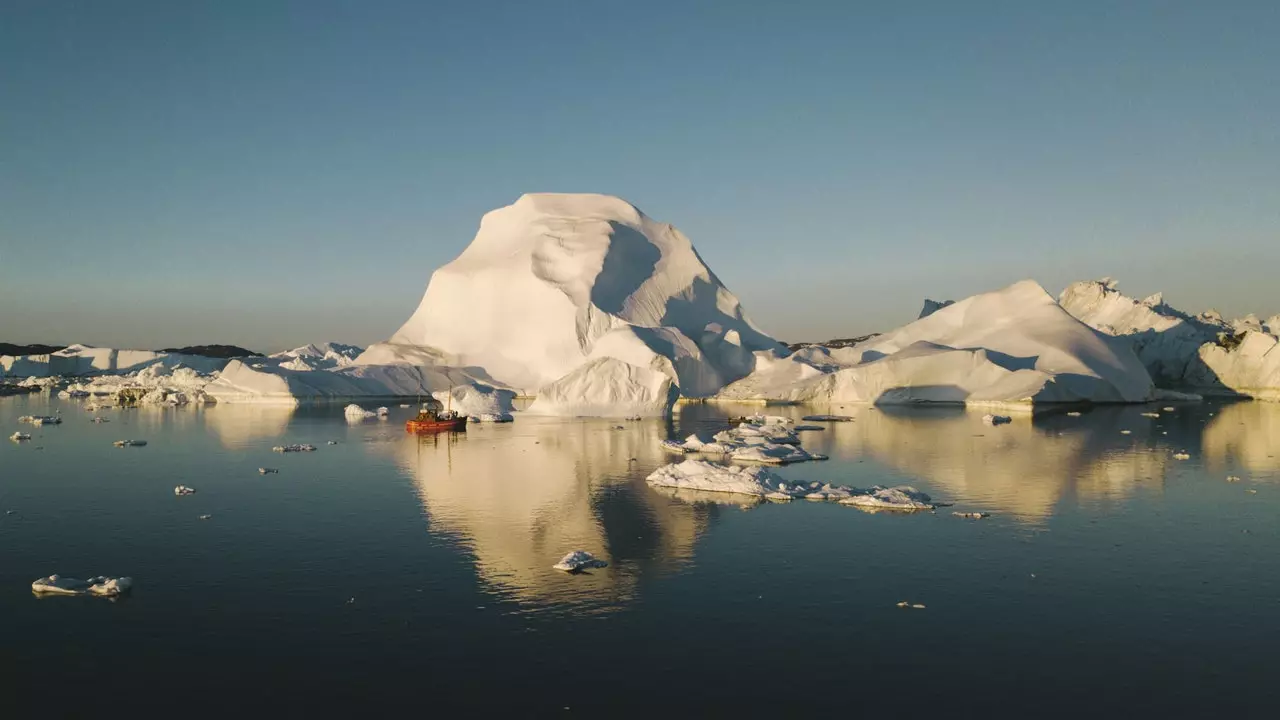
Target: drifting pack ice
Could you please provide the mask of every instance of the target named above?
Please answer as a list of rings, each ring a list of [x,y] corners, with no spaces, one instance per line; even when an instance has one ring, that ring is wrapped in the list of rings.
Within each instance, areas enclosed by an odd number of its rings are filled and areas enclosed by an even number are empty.
[[[1252,315],[1229,323],[1213,310],[1193,316],[1168,306],[1159,292],[1140,301],[1122,294],[1111,278],[1073,283],[1060,296],[1060,304],[1074,316],[1101,332],[1128,340],[1140,359],[1159,384],[1209,394],[1243,395],[1260,399],[1280,400],[1280,314],[1262,322]]]
[[[725,399],[818,403],[951,403],[985,405],[1012,405],[1071,402],[1141,402],[1152,398],[1152,379],[1127,342],[1095,331],[1069,314],[1038,284],[1029,280],[951,304],[930,303],[918,320],[893,331],[847,348],[805,347],[790,355],[758,352],[756,372],[725,388],[718,397]]]

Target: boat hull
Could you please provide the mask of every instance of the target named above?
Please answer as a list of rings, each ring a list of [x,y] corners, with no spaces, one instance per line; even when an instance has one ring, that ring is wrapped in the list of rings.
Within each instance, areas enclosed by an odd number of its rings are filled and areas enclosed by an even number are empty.
[[[412,433],[430,433],[456,431],[465,431],[467,422],[465,417],[455,419],[427,421],[412,420],[406,421],[406,431]]]

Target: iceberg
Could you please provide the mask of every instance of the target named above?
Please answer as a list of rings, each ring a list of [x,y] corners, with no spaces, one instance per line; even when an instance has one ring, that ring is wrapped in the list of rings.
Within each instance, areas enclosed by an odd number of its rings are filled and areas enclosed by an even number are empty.
[[[324,370],[345,367],[353,364],[356,358],[364,352],[364,348],[335,342],[315,343],[269,355],[270,359],[279,361],[281,367],[292,370]]]
[[[1155,379],[1162,384],[1187,387],[1203,393],[1237,395],[1269,400],[1280,400],[1280,351],[1274,351],[1280,339],[1280,315],[1263,322],[1252,316],[1229,322],[1213,310],[1193,316],[1169,306],[1158,293],[1140,301],[1118,291],[1115,281],[1108,280],[1077,282],[1065,289],[1060,297],[1061,305],[1075,317],[1101,332],[1126,339]]]
[[[102,576],[90,578],[86,580],[64,577],[56,574],[33,581],[32,590],[35,594],[83,595],[92,595],[106,597],[116,597],[129,592],[132,587],[132,579],[128,577],[115,578]]]
[[[477,236],[459,257],[434,272],[418,309],[387,343],[370,347],[356,363],[381,362],[415,352],[424,360],[477,372],[478,380],[539,397],[529,411],[563,415],[644,416],[668,413],[676,396],[705,397],[752,371],[756,351],[786,349],[751,323],[738,301],[700,259],[689,240],[671,225],[657,222],[617,197],[586,194],[531,194],[484,216]]]
[[[572,573],[580,572],[588,569],[603,568],[608,566],[607,562],[595,558],[591,553],[580,550],[575,550],[566,555],[559,562],[552,566],[554,569]]]
[[[121,374],[140,370],[155,365],[159,365],[172,368],[180,365],[204,372],[216,371],[226,364],[228,360],[195,355],[145,350],[132,350],[94,347],[82,344],[75,344],[52,353],[13,356],[7,355],[0,356],[0,375],[46,378],[56,376],[77,376],[97,374]]]
[[[196,490],[193,488],[183,485],[175,486],[174,493],[177,496],[183,496],[195,494]]]
[[[689,458],[681,463],[660,467],[646,478],[648,485],[688,490],[728,493],[764,497],[778,490],[779,486],[786,484],[779,476],[765,469],[755,466],[749,467],[727,466]]]
[[[930,496],[909,486],[900,486],[891,488],[878,486],[869,490],[840,500],[840,504],[852,506],[862,509],[876,511],[881,510],[904,511],[908,512],[935,509]]]
[[[344,415],[347,420],[357,422],[376,417],[377,416],[375,412],[365,410],[357,404],[349,404],[344,409]]]
[[[1025,406],[1042,403],[1093,402],[1144,402],[1152,397],[1153,385],[1148,372],[1125,341],[1097,332],[1070,315],[1036,282],[1023,281],[997,291],[977,295],[939,309],[906,326],[851,347],[834,350],[805,348],[789,356],[760,357],[755,373],[723,389],[718,399],[813,403],[873,403],[882,404],[949,403],[986,406]]]
[[[288,445],[272,447],[273,452],[283,453],[304,452],[313,452],[317,449],[314,445],[308,444],[290,444]]]

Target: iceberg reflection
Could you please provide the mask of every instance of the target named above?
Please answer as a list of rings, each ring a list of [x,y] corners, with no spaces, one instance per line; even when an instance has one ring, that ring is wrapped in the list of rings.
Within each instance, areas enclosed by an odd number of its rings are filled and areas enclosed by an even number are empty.
[[[538,603],[587,603],[606,609],[632,599],[640,575],[674,566],[691,558],[694,544],[716,509],[683,505],[649,492],[642,482],[635,482],[640,467],[651,467],[663,459],[658,445],[664,430],[659,422],[628,423],[622,431],[611,424],[523,417],[511,426],[471,426],[466,434],[410,437],[397,444],[399,462],[413,477],[432,532],[449,536],[472,552],[478,574],[491,588],[520,601]],[[608,568],[571,576],[550,569],[565,553],[579,548],[611,563]]]

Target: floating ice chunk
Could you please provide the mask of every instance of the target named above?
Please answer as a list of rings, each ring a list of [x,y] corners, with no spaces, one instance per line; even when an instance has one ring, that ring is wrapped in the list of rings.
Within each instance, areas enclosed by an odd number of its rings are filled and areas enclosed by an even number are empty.
[[[1237,476],[1227,476],[1226,481],[1230,483],[1239,482],[1241,478]]]
[[[117,597],[130,591],[132,586],[132,579],[128,577],[115,578],[101,577],[90,578],[87,592],[92,595],[108,597]]]
[[[329,440],[328,442],[327,440],[327,445],[333,446],[339,444],[338,441],[334,440]]]
[[[1120,430],[1120,434],[1124,435],[1128,435],[1132,433],[1132,431],[1127,429]]]
[[[57,574],[38,579],[32,583],[32,591],[41,594],[58,594],[73,595],[84,594],[87,590],[89,582],[73,578],[63,577]]]
[[[509,413],[481,413],[468,416],[468,423],[481,423],[485,422],[492,423],[505,423],[512,422],[515,418]]]
[[[660,444],[664,450],[677,454],[682,454],[689,452],[686,448],[685,444],[679,441],[665,440]]]
[[[969,519],[982,519],[990,517],[990,513],[978,512],[952,512],[953,516]]]
[[[313,452],[317,449],[315,446],[308,444],[291,444],[283,446],[276,446],[272,448],[273,452],[285,453],[296,452]]]
[[[1140,414],[1142,417],[1155,418],[1159,418],[1161,413],[1155,412],[1144,412]]]
[[[1070,417],[1079,417],[1083,414],[1082,413],[1078,411],[1072,411],[1065,414]]]
[[[376,413],[364,409],[357,404],[348,404],[344,409],[344,415],[349,422],[357,422],[376,417]]]
[[[792,423],[791,419],[784,416],[774,416],[758,414],[729,419],[731,423],[738,424],[763,425],[787,425]]]
[[[1173,455],[1173,458],[1177,460],[1189,460],[1191,456],[1185,452],[1178,452]]]
[[[115,597],[128,592],[132,586],[132,580],[128,577],[113,578],[102,576],[95,577],[85,580],[65,577],[55,574],[48,577],[38,579],[32,583],[32,591],[39,594],[84,595],[88,594],[107,597]]]
[[[908,601],[901,601],[895,605],[900,608],[919,609],[926,609],[926,605],[919,603],[911,603]]]
[[[195,494],[196,490],[193,488],[183,485],[179,485],[174,488],[174,494],[178,496],[182,496]]]
[[[204,514],[198,516],[199,521],[200,520],[208,520],[212,518],[212,514]]]
[[[24,441],[28,441],[32,439],[31,435],[27,433],[23,433],[19,431],[15,431],[10,437],[11,440],[17,442]]]
[[[140,447],[148,445],[146,440],[119,440],[113,442],[113,445],[117,447]]]
[[[588,552],[580,550],[576,550],[566,555],[556,564],[552,566],[555,569],[571,573],[578,572],[588,569],[601,568],[607,567],[608,563],[604,561],[597,559]]]
[[[982,419],[983,423],[990,426],[995,426],[1012,422],[1012,418],[1008,416],[989,414],[985,414]]]
[[[835,415],[809,415],[802,417],[802,420],[813,422],[851,422],[855,419],[851,416]]]
[[[732,460],[742,462],[755,462],[773,464],[787,464],[810,461],[827,460],[827,456],[809,452],[800,447],[771,443],[749,445],[735,450],[730,455]]]
[[[778,490],[782,479],[764,468],[727,466],[696,459],[689,459],[677,464],[666,465],[657,469],[647,477],[646,482],[654,486],[713,492],[733,493],[761,497]]]
[[[399,408],[404,409],[406,409],[412,407],[408,404],[401,404],[400,403]]]
[[[258,470],[259,473],[263,475],[270,474],[278,474],[279,470],[275,468],[260,467]]]
[[[861,509],[907,511],[930,510],[934,509],[930,496],[909,486],[900,486],[891,488],[876,486],[860,494],[856,494],[848,498],[840,500],[841,504],[854,506]]]
[[[91,421],[96,424],[100,424],[105,423],[110,421],[104,417],[95,416]]]
[[[1162,411],[1167,412],[1174,412],[1175,408],[1171,406],[1167,406],[1169,407],[1164,407],[1163,406]]]
[[[376,409],[376,413],[378,417],[385,417],[389,416],[389,409],[386,407],[380,407]]]

